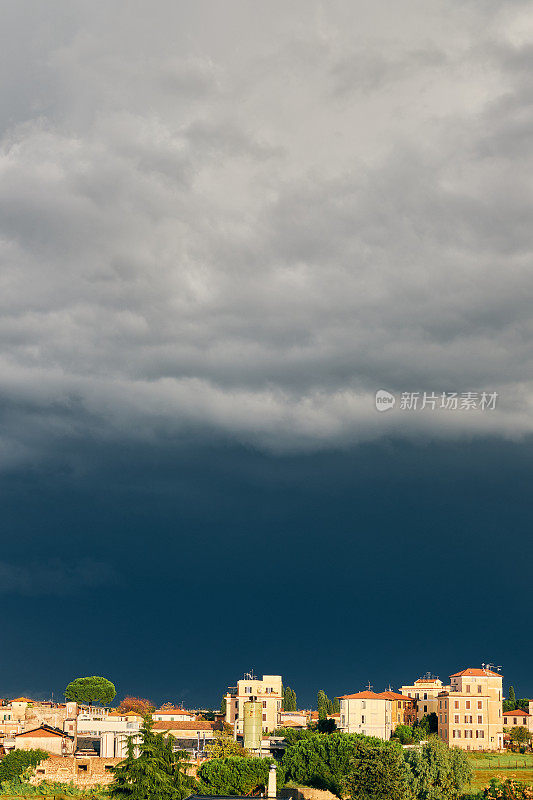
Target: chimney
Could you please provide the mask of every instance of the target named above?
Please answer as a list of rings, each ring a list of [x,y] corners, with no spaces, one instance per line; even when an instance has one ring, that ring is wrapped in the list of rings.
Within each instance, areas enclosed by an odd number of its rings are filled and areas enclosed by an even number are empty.
[[[276,765],[272,764],[269,769],[268,777],[267,798],[277,798],[277,788],[276,769]]]

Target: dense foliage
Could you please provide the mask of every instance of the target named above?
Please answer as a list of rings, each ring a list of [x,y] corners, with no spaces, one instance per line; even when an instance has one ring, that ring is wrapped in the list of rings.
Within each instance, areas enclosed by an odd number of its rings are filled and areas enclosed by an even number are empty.
[[[335,733],[328,735],[318,733],[306,732],[308,733],[286,749],[282,761],[282,766],[285,776],[284,780],[328,790],[339,796],[343,794],[345,777],[351,772],[351,759],[353,758],[355,745],[359,739],[371,739],[354,734]]]
[[[199,790],[201,794],[226,795],[243,795],[263,791],[267,785],[269,768],[272,763],[272,759],[266,758],[252,758],[234,757],[232,758],[214,759],[203,762],[198,771]]]
[[[461,795],[470,782],[472,775],[472,769],[465,753],[457,748],[450,748],[437,737],[433,736],[422,747],[404,752],[404,757],[409,770],[409,783],[412,794],[419,800],[454,800]]]
[[[502,781],[497,778],[493,778],[488,786],[482,796],[488,800],[532,800],[533,796],[533,787],[520,782],[514,779],[506,779]]]
[[[21,777],[29,767],[36,767],[39,762],[49,757],[48,753],[39,749],[33,750],[14,750],[3,757],[0,761],[0,783],[7,781],[20,781]]]
[[[87,676],[89,677],[78,678],[69,683],[65,690],[65,695],[66,699],[81,704],[87,704],[100,703],[104,705],[109,705],[116,695],[115,685],[106,678],[99,676]]]
[[[197,788],[195,780],[186,774],[186,754],[182,751],[174,752],[172,737],[167,738],[162,734],[154,734],[151,729],[152,723],[146,719],[140,732],[139,740],[137,744],[133,737],[129,737],[128,744],[127,758],[114,768],[114,780],[110,787],[111,796],[120,800],[182,800],[192,794]]]
[[[206,751],[208,756],[214,759],[235,757],[236,756],[244,757],[247,753],[242,746],[232,736],[224,732],[216,731],[213,740],[206,744]]]
[[[137,713],[144,717],[148,714],[152,713],[155,709],[154,705],[149,699],[130,696],[126,696],[121,702],[117,709],[119,712],[124,714],[129,713]]]
[[[297,697],[295,692],[288,686],[283,688],[283,711],[297,711]]]
[[[72,782],[67,784],[60,782],[44,781],[36,785],[31,784],[27,781],[14,781],[3,782],[0,786],[0,797],[9,797],[18,796],[25,798],[34,796],[39,797],[57,798],[74,797],[80,800],[108,800],[108,798],[105,787],[88,787],[82,788],[75,786]]]
[[[350,770],[345,779],[345,789],[348,795],[355,800],[405,800],[409,795],[409,771],[405,761],[402,746],[398,743],[388,742],[372,737],[360,737],[355,743],[353,756],[350,762]]]
[[[335,732],[329,736],[308,730],[286,749],[281,763],[285,780],[322,789],[326,789],[341,797],[346,795],[363,800],[374,798],[388,798],[402,800],[454,800],[461,795],[470,782],[472,771],[466,754],[456,748],[451,749],[437,737],[431,736],[423,746],[412,750],[403,750],[398,740],[384,741],[373,737]]]

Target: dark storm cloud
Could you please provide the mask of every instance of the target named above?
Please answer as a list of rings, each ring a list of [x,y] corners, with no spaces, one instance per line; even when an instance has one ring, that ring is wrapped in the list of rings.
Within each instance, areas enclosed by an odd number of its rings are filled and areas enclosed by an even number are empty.
[[[0,594],[10,595],[39,596],[61,596],[74,595],[84,591],[107,587],[118,582],[117,572],[109,565],[88,559],[83,559],[73,565],[57,559],[53,559],[27,564],[18,564],[0,561]]]
[[[406,2],[398,4],[271,4],[214,4],[143,3],[67,4],[58,1],[43,7],[28,1],[11,5],[2,34],[6,75],[0,161],[1,368],[4,404],[0,459],[7,464],[48,453],[60,438],[138,439],[208,432],[269,448],[322,447],[394,433],[448,437],[487,433],[520,436],[531,432],[531,254],[531,102],[527,76],[533,32],[523,4],[489,5]],[[392,390],[498,390],[501,404],[491,416],[375,415],[372,393],[380,386]]]

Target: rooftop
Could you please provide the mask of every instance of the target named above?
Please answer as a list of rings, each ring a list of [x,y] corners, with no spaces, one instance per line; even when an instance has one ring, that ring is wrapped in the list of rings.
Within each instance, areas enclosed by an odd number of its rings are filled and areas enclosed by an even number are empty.
[[[450,675],[450,677],[474,676],[483,677],[492,676],[501,678],[503,677],[501,673],[493,671],[487,668],[483,669],[475,668],[467,668],[459,672]]]

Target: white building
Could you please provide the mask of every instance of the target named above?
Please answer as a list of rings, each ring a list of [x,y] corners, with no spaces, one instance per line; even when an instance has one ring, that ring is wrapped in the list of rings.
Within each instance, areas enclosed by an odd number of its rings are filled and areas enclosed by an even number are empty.
[[[340,703],[340,730],[347,733],[357,733],[377,737],[384,740],[388,740],[392,732],[392,701],[372,691],[364,691],[358,693],[346,695],[339,697]]]

